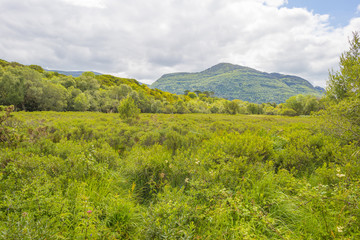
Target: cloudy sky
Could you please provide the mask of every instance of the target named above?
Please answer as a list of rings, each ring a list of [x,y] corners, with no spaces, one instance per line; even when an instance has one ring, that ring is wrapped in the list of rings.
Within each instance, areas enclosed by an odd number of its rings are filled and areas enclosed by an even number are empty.
[[[360,1],[350,0],[213,0],[25,0],[0,0],[0,59],[28,64],[36,64],[48,69],[71,70],[92,70],[124,77],[130,77],[149,83],[159,78],[163,74],[173,72],[188,72],[201,71],[221,62],[227,62],[255,68],[262,71],[297,75],[306,78],[315,85],[325,87],[329,69],[337,67],[340,54],[349,48],[348,39],[354,31],[360,31]]]

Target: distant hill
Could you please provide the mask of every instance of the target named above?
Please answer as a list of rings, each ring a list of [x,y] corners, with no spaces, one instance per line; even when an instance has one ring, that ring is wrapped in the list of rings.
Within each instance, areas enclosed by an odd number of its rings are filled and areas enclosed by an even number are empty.
[[[77,77],[81,75],[83,73],[88,71],[71,71],[55,70],[47,70],[45,71],[53,72],[57,72],[57,73],[69,76]],[[102,75],[102,73],[94,72],[95,71],[90,71],[88,72],[92,72],[96,75]]]
[[[195,91],[197,90],[214,92],[215,96],[230,99],[228,100],[237,99],[256,103],[273,102],[280,103],[285,101],[290,97],[299,94],[309,94],[317,96],[321,96],[324,91],[322,87],[315,87],[308,81],[300,77],[275,73],[269,73],[263,72],[247,67],[226,63],[220,63],[204,71],[195,73],[173,73],[164,75],[150,86],[164,91],[179,94],[183,94],[185,90]]]

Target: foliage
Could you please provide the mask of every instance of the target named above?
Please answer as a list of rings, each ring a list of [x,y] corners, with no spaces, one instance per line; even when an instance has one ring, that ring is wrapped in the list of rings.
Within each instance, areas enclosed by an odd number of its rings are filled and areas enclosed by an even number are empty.
[[[10,107],[1,116],[0,128],[6,130],[10,137],[0,142],[0,239],[216,239],[356,239],[360,237],[359,185],[360,179],[359,145],[347,142],[322,130],[323,123],[320,117],[291,117],[262,115],[183,114],[141,114],[141,118],[130,125],[118,118],[118,113],[70,112],[12,112]]]
[[[353,72],[357,65],[346,62],[350,55],[345,54],[342,64],[352,68],[337,75],[338,79],[346,79],[353,88],[340,97],[334,97],[331,87],[326,103],[325,119],[316,115],[302,116],[323,108],[323,100],[305,95],[290,97],[284,104],[268,103],[260,104],[212,97],[212,93],[198,90],[181,95],[171,94],[139,84],[136,80],[86,73],[76,78],[43,71],[40,67],[0,61],[0,103],[16,105],[0,109],[0,239],[356,239],[360,238],[360,190],[359,99]],[[226,64],[225,68],[213,68],[208,71],[222,74],[235,67]],[[326,127],[328,122],[337,124],[335,129]],[[145,112],[182,114],[149,114]],[[185,114],[190,113],[215,113],[213,114]],[[74,110],[87,112],[61,112]],[[56,110],[51,112],[35,110]],[[14,111],[16,109],[32,111]]]
[[[350,49],[341,55],[339,66],[340,70],[336,72],[331,72],[329,78],[327,92],[328,107],[326,112],[324,112],[324,116],[333,132],[337,134],[341,138],[347,141],[356,141],[360,144],[360,39],[358,31],[353,33],[353,38],[350,42]]]
[[[316,112],[323,108],[322,104],[320,102],[316,97],[309,95],[305,96],[300,94],[289,98],[290,99],[287,99],[284,105],[286,108],[291,109],[295,111],[295,115],[308,115],[312,112]],[[285,114],[283,115],[287,115],[289,114]]]
[[[0,107],[0,144],[5,143],[10,145],[14,144],[18,141],[18,137],[15,131],[14,132],[11,128],[6,125],[12,116],[11,113],[13,112],[14,108],[13,106],[7,106],[9,107],[1,106]]]
[[[151,85],[151,87],[174,93],[181,94],[184,92],[187,94],[191,93],[190,97],[196,97],[191,92],[201,91],[206,93],[207,97],[214,95],[218,97],[225,98],[230,100],[237,99],[254,103],[259,103],[272,102],[281,103],[290,97],[300,94],[313,95],[319,97],[323,94],[323,89],[315,88],[306,80],[299,77],[272,73],[271,74],[262,72],[246,67],[224,63],[221,63],[199,73],[178,73],[166,74]]]
[[[228,101],[230,102],[225,102],[224,107],[224,113],[232,114],[236,114],[239,113],[240,109],[239,105],[234,101]]]
[[[92,72],[83,72],[77,77],[63,75],[56,72],[45,71],[39,66],[34,65],[26,66],[15,63],[9,63],[3,60],[3,63],[0,68],[0,104],[7,105],[15,105],[15,110],[38,111],[85,111],[118,112],[118,108],[120,101],[130,96],[142,113],[166,113],[170,114],[177,113],[183,114],[188,113],[216,113],[239,114],[264,114],[275,115],[284,113],[276,103],[265,103],[259,104],[243,101],[236,99],[231,101],[215,97],[213,91],[204,91],[196,90],[193,92],[186,90],[184,95],[179,95],[173,94],[156,89],[150,89],[146,85],[142,85],[133,79],[120,78],[109,75],[97,75]],[[310,96],[302,97],[299,94],[296,98],[302,108],[302,112],[293,115],[305,114],[307,115],[314,111],[321,109],[320,99]],[[288,104],[287,108],[292,109],[297,112],[292,104]],[[221,68],[214,72],[221,72]]]
[[[121,118],[124,119],[137,118],[140,113],[140,110],[135,103],[132,97],[127,97],[127,98],[121,101],[119,105],[118,110],[119,113]]]
[[[89,109],[90,105],[90,104],[85,94],[83,93],[79,93],[74,99],[74,110],[77,111],[85,111]]]
[[[335,72],[334,71],[330,72],[327,90],[327,97],[336,102],[339,102],[344,99],[351,97],[359,97],[360,86],[360,82],[359,78],[360,74],[360,38],[358,32],[353,32],[353,40],[349,41],[350,49],[342,54],[340,58],[339,66],[340,70]]]

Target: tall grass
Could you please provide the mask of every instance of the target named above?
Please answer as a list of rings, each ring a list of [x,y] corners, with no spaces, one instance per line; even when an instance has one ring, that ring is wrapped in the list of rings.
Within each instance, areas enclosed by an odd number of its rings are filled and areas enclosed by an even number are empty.
[[[315,117],[304,118],[298,117],[292,118],[275,116],[213,115],[192,114],[184,115],[141,114],[139,119],[129,122],[122,121],[116,114],[92,113],[18,112],[0,125],[11,141],[0,142],[0,239],[356,239],[360,237],[360,212],[359,207],[360,187],[360,149],[358,145],[337,138],[321,131],[321,121]]]

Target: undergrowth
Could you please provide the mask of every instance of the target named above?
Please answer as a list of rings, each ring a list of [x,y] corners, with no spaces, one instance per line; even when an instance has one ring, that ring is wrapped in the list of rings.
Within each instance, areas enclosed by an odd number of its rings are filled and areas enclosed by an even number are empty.
[[[91,113],[22,112],[12,113],[10,108],[7,112],[2,112],[0,124],[0,239],[355,239],[360,238],[360,212],[359,208],[360,190],[360,150],[359,146],[323,132],[320,119],[316,117],[297,117],[230,115],[204,115],[200,114],[182,115],[144,114],[131,122],[122,120],[115,114]]]

